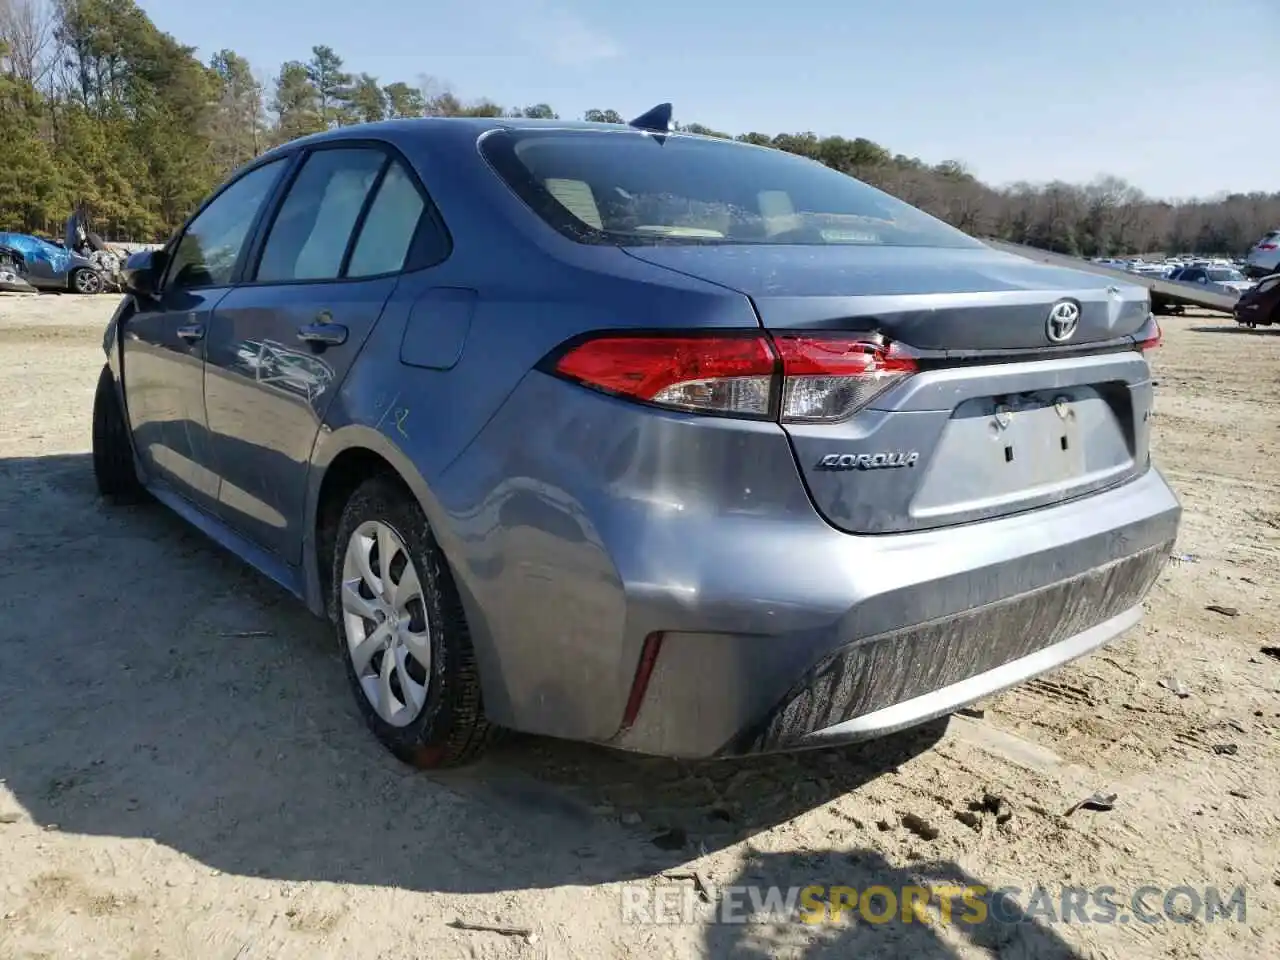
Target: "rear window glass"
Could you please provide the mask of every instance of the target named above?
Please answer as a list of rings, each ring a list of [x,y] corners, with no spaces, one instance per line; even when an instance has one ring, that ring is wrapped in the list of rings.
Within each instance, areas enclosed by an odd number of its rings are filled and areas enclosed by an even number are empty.
[[[482,141],[483,155],[523,201],[550,225],[578,242],[620,245],[663,244],[769,244],[975,247],[978,241],[890,195],[822,165],[777,150],[690,136],[659,137],[642,133],[579,130],[505,131],[488,134]]]

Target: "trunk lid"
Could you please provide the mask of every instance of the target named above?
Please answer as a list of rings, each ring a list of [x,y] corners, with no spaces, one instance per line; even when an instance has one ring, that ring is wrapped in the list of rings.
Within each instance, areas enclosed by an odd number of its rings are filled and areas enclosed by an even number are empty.
[[[962,249],[816,246],[675,245],[626,249],[633,257],[739,291],[751,297],[764,327],[777,334],[818,331],[879,333],[921,351],[920,369],[839,423],[784,423],[814,503],[832,524],[851,533],[877,534],[933,528],[1042,507],[1121,483],[1147,470],[1151,387],[1148,363],[1132,342],[1149,320],[1148,291],[1105,277],[1037,263],[987,248]],[[1050,312],[1065,300],[1079,308],[1076,330],[1059,344],[1050,339]]]
[[[1081,315],[1071,346],[1134,335],[1144,324],[1148,313],[1146,289],[1108,277],[1041,264],[989,248],[922,248],[743,244],[625,247],[633,257],[742,292],[753,299],[764,327],[774,330],[876,330],[918,348],[928,350],[1001,351],[1052,347],[1045,335],[1048,310],[1057,300],[1069,297],[1080,303]]]

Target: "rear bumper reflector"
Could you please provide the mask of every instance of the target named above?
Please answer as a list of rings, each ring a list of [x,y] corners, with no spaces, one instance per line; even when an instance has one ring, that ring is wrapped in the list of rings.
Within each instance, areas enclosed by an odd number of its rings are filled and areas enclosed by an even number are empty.
[[[624,712],[620,733],[632,726],[639,714],[661,648],[663,635],[660,631],[648,635],[645,639]]]

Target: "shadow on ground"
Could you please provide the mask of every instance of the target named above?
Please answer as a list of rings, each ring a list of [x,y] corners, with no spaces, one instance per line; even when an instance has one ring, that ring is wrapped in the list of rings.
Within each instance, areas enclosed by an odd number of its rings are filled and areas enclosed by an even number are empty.
[[[1217,326],[1193,326],[1188,328],[1193,332],[1202,333],[1214,333],[1241,334],[1255,336],[1266,336],[1280,334],[1280,326],[1251,328],[1241,325],[1219,325]]]
[[[918,958],[922,960],[945,960],[973,955],[974,947],[1008,960],[1079,960],[1080,955],[1048,927],[1034,924],[1010,891],[992,889],[951,861],[920,861],[907,870],[895,867],[874,851],[857,850],[839,853],[769,854],[756,857],[737,878],[715,890],[714,900],[701,908],[710,919],[704,944],[708,956],[755,960],[784,956],[798,960],[850,960],[854,958]],[[781,898],[815,884],[821,885],[826,903],[854,904],[841,911],[809,912],[821,922],[755,923],[736,922],[764,900],[764,891],[774,889]],[[927,888],[940,892],[949,888],[944,915],[935,897],[931,910],[902,908],[909,891]],[[803,893],[795,898],[802,914],[817,901],[805,901]]]
[[[644,877],[773,827],[881,775],[938,740],[945,722],[852,749],[718,763],[678,763],[534,737],[509,736],[478,767],[437,775],[417,774],[388,757],[364,729],[346,683],[331,627],[310,616],[300,604],[157,505],[122,508],[98,500],[87,454],[0,461],[0,717],[0,775],[35,822],[82,834],[150,838],[228,874],[466,892],[536,888]]]

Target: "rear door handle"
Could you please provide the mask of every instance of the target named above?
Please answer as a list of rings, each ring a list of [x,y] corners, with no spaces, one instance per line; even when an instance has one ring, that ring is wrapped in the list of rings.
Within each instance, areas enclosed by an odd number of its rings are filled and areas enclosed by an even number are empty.
[[[176,335],[183,340],[189,342],[195,342],[201,340],[205,335],[204,325],[199,323],[194,323],[177,328]]]
[[[315,322],[300,327],[297,332],[299,340],[319,346],[336,346],[345,343],[348,336],[347,326],[330,322],[326,319],[319,319]]]

